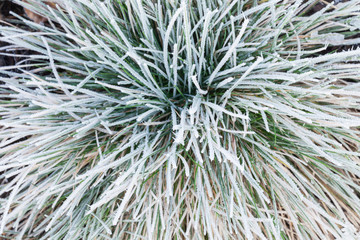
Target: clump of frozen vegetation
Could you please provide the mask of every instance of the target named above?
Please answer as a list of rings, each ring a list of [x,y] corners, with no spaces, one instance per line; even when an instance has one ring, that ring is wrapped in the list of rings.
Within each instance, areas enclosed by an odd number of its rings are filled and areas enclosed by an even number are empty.
[[[9,24],[0,27],[0,40],[9,43],[0,54],[14,56],[14,50],[29,50],[31,55],[21,55],[21,51],[16,51],[17,65],[0,67],[0,134],[1,208],[0,231],[5,237],[21,239],[327,239],[358,235],[360,219],[360,166],[360,49],[354,47],[359,44],[360,0],[328,5],[317,13],[309,12],[315,1],[275,0],[264,1],[180,0],[103,0],[59,0],[56,8],[50,8],[39,0],[18,3],[48,18],[48,23],[40,25],[18,16],[23,22],[22,28]]]

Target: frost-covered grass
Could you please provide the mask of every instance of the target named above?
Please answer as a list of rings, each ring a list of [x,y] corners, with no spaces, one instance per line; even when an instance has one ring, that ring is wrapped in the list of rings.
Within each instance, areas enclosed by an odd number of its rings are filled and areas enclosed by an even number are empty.
[[[360,49],[353,47],[360,42],[360,0],[353,0],[335,5],[329,4],[319,12],[307,14],[315,1],[282,1],[162,0],[59,0],[57,9],[49,8],[39,0],[21,3],[49,18],[49,24],[39,25],[20,17],[23,28],[9,24],[0,27],[0,40],[10,43],[1,54],[14,55],[13,49],[30,49],[33,55],[16,55],[23,59],[14,66],[0,66],[0,173],[0,232],[10,239],[300,239],[357,239],[360,226]]]

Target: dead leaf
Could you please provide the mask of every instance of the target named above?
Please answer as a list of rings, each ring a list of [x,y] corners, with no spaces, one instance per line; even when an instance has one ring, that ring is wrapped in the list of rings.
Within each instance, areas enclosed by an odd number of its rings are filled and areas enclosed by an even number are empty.
[[[30,19],[36,23],[41,24],[39,23],[43,23],[47,21],[47,18],[46,18],[35,13],[28,9],[24,8],[26,14]],[[53,8],[55,8],[56,4],[54,2],[50,2],[46,1],[48,2],[44,2],[48,5]],[[28,2],[29,1],[23,0],[24,2]]]

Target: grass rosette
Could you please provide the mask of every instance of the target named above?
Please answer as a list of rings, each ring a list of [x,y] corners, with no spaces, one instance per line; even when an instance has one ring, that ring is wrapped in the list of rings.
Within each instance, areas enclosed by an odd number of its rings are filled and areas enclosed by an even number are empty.
[[[1,54],[13,56],[12,49],[32,50],[33,55],[17,56],[23,59],[15,65],[1,67],[1,153],[0,168],[2,173],[0,206],[2,212],[0,230],[7,237],[46,239],[212,239],[319,239],[350,237],[356,238],[360,220],[359,169],[360,50],[354,47],[358,43],[360,2],[356,0],[327,6],[316,13],[308,13],[315,1],[266,1],[258,4],[254,1],[138,1],[60,0],[54,10],[38,0],[20,4],[48,18],[48,23],[40,25],[18,16],[23,22],[22,28],[11,25],[0,26],[1,40],[10,43]]]

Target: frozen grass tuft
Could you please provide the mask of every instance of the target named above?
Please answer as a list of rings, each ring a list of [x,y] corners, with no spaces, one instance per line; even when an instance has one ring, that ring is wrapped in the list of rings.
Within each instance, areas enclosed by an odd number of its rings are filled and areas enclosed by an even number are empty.
[[[32,55],[15,55],[22,59],[15,66],[0,66],[0,170],[1,174],[0,203],[1,212],[0,233],[11,239],[357,239],[360,227],[360,49],[355,47],[360,41],[360,0],[328,5],[316,13],[308,12],[316,1],[275,0],[263,1],[170,0],[129,0],[60,0],[54,10],[38,0],[18,3],[50,19],[46,25],[40,25],[19,17],[22,22],[20,28],[10,24],[0,26],[0,41],[9,42],[8,46],[2,48],[2,55],[14,56],[13,50],[27,49]]]

